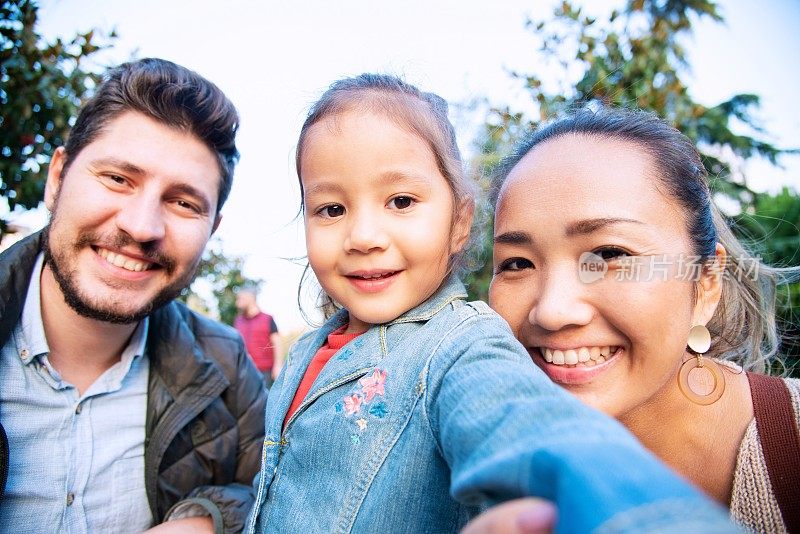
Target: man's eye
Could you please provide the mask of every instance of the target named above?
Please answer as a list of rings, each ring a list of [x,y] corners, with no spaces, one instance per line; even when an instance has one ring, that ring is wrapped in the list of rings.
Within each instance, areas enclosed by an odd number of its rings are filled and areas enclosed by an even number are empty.
[[[402,210],[410,207],[415,203],[414,199],[408,196],[398,196],[393,198],[389,201],[388,206],[393,208]]]
[[[328,205],[321,208],[316,212],[323,217],[331,218],[335,218],[340,217],[344,215],[345,211],[344,206],[336,204],[331,204],[333,205]]]
[[[505,260],[498,265],[496,269],[497,273],[504,271],[519,271],[525,269],[530,269],[534,268],[533,263],[529,260],[522,258],[511,258],[506,260]]]
[[[187,201],[181,200],[179,200],[175,202],[180,208],[189,211],[196,213],[200,213],[200,209],[192,203]]]
[[[107,174],[109,175],[105,175],[106,179],[111,182],[118,185],[123,185],[126,183],[126,179],[123,177],[119,175],[113,174]]]

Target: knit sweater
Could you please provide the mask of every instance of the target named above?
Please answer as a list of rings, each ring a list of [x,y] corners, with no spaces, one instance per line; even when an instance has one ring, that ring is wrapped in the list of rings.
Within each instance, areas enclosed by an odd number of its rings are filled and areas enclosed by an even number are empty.
[[[760,441],[755,419],[748,426],[739,449],[733,485],[730,509],[732,518],[744,527],[757,533],[788,533],[787,529],[782,519],[769,477]],[[800,379],[784,379],[790,393],[796,423],[800,429]]]

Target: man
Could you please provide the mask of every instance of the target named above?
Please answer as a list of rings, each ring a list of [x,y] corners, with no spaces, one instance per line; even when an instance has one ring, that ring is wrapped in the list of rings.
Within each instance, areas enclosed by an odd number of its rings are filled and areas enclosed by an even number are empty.
[[[0,424],[0,532],[140,532],[155,525],[153,532],[220,532],[241,530],[253,500],[252,479],[258,468],[263,437],[264,385],[235,331],[195,314],[173,299],[192,279],[207,241],[218,226],[238,156],[234,141],[239,118],[234,107],[218,88],[195,73],[165,60],[146,59],[114,68],[80,114],[65,147],[57,148],[49,167],[44,199],[52,217],[46,230],[21,241],[0,256]]]
[[[236,296],[236,306],[239,314],[235,320],[234,326],[244,339],[246,347],[258,370],[262,372],[267,386],[270,387],[280,372],[283,362],[281,339],[274,318],[260,309],[257,303],[257,293],[255,289],[246,287],[239,290]]]

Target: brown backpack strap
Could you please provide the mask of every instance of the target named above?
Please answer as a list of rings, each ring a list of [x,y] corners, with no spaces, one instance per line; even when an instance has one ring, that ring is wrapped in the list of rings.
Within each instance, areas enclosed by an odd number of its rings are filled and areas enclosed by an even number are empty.
[[[800,532],[800,436],[795,420],[790,393],[784,381],[778,378],[751,373],[747,373],[751,391],[756,423],[770,481],[785,524],[789,532]]]

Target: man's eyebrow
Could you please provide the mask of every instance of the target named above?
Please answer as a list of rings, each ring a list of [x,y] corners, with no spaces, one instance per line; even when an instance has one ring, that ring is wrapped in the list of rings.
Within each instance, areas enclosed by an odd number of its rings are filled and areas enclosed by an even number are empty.
[[[494,236],[493,240],[495,244],[520,245],[530,245],[533,243],[533,239],[528,233],[520,231],[510,231]]]
[[[610,217],[608,218],[601,218],[587,219],[574,222],[568,225],[565,232],[567,237],[590,234],[606,227],[618,224],[632,223],[635,224],[643,224],[642,222],[634,219]]]
[[[187,183],[180,183],[174,185],[169,188],[173,193],[180,193],[194,198],[200,205],[201,210],[206,213],[210,211],[210,201],[205,194],[193,186]]]
[[[128,161],[112,157],[106,157],[90,161],[93,166],[110,166],[130,174],[142,175],[146,173],[142,168]]]

